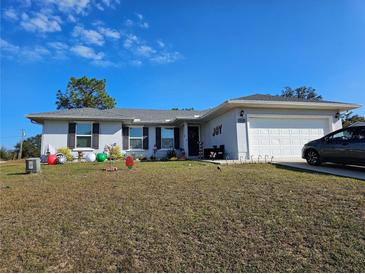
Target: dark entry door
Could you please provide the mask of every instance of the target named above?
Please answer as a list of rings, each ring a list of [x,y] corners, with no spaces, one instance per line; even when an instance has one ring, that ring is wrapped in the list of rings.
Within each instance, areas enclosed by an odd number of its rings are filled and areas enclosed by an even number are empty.
[[[199,154],[199,127],[197,126],[188,126],[188,150],[189,156],[198,156]]]

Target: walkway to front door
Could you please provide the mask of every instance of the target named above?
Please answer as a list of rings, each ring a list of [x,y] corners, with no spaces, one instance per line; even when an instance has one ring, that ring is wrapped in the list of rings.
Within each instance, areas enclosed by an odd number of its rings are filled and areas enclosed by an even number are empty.
[[[189,156],[198,156],[199,154],[199,126],[188,126],[188,152]]]

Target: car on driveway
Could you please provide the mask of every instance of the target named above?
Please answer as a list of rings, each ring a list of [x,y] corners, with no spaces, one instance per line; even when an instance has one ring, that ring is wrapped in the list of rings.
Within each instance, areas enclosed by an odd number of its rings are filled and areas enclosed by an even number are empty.
[[[331,133],[321,138],[305,144],[302,150],[302,158],[306,160],[309,165],[319,165],[324,162],[330,162],[344,164],[361,165],[365,165],[365,126],[349,126],[351,127],[344,128]]]

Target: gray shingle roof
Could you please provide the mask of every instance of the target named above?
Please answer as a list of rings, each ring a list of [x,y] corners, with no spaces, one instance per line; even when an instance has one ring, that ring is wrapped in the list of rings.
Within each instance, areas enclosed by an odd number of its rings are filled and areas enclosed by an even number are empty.
[[[279,95],[261,94],[255,94],[253,95],[245,96],[237,98],[231,99],[232,100],[249,100],[268,101],[287,102],[312,102],[325,103],[329,103],[344,104],[346,103],[332,101],[328,101],[315,99],[305,99],[293,97],[284,97]]]
[[[130,117],[134,119],[140,119],[141,121],[152,122],[167,122],[166,120],[172,121],[178,118],[193,119],[199,118],[208,111],[184,110],[167,110],[145,109],[136,109],[118,108],[107,110],[110,112],[123,117]]]
[[[85,119],[126,120],[132,120],[137,123],[139,122],[152,123],[169,123],[174,121],[179,118],[188,120],[192,119],[196,120],[203,116],[208,116],[220,109],[221,105],[217,107],[209,110],[198,111],[194,110],[190,111],[186,110],[167,110],[145,109],[138,109],[118,108],[103,110],[92,108],[84,108],[65,110],[61,110],[50,112],[34,113],[27,115],[28,118],[37,122],[41,122],[46,119]],[[229,100],[228,102],[239,100],[252,101],[263,101],[284,102],[325,103],[336,104],[336,108],[340,104],[351,109],[358,107],[358,105],[350,105],[345,103],[320,100],[309,100],[297,98],[291,98],[279,96],[275,96],[266,94],[255,94],[253,95],[241,97]]]
[[[198,118],[207,111],[183,110],[165,110],[143,109],[138,109],[118,108],[103,110],[98,109],[94,108],[77,108],[79,109],[60,110],[51,112],[33,113],[26,116],[29,118],[36,118],[40,119],[49,118],[71,118],[75,119],[80,118],[80,119],[91,118],[125,120],[131,120],[138,119],[142,122],[149,122],[166,123],[174,120],[177,118],[194,119]]]
[[[73,118],[77,117],[82,118],[92,117],[107,118],[116,118],[116,115],[108,110],[102,110],[94,108],[79,108],[75,109],[67,109],[54,111],[50,112],[32,113],[26,116],[30,117],[34,116],[35,117],[42,117],[47,118],[68,117]],[[117,118],[121,118],[123,117],[119,117]]]

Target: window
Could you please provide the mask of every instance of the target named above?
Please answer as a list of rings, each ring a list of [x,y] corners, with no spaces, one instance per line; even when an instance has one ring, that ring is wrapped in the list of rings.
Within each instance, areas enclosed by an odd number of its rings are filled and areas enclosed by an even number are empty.
[[[92,125],[89,123],[77,123],[76,126],[76,147],[81,148],[89,148],[91,147],[92,129]]]
[[[174,128],[162,128],[161,133],[161,148],[164,149],[170,149],[174,147]]]
[[[344,130],[337,133],[331,136],[330,139],[333,141],[346,141],[351,139],[353,134],[353,131],[348,129],[349,130]]]
[[[142,149],[143,147],[143,131],[142,127],[130,127],[129,141],[130,145],[129,144],[130,149]]]
[[[365,143],[365,128],[355,128],[354,130],[354,134],[353,138],[355,142]]]

